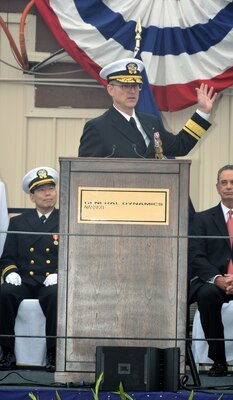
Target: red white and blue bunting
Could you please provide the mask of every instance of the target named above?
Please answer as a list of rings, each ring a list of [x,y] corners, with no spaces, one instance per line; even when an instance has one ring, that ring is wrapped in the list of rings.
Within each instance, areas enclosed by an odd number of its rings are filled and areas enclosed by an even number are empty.
[[[203,81],[215,87],[218,92],[233,84],[233,4],[232,0],[108,0],[35,0],[36,6],[61,46],[73,58],[94,78],[101,81],[98,74],[101,68],[109,63],[122,58],[133,57],[135,45],[135,27],[139,16],[142,24],[141,43],[141,57],[146,66],[146,70],[150,85],[160,111],[174,111],[186,108],[196,102],[196,95],[195,88]]]

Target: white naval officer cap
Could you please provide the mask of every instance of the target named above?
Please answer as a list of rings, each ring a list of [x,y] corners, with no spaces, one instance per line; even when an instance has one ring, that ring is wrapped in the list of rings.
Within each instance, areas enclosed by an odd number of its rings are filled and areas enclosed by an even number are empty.
[[[142,77],[141,73],[144,69],[144,65],[142,61],[134,58],[128,58],[126,59],[119,60],[105,66],[100,72],[100,77],[108,81],[109,83],[114,80],[126,84],[139,83],[139,84],[143,83],[142,81]]]
[[[25,193],[29,194],[31,192],[32,194],[34,190],[40,186],[45,185],[47,184],[56,186],[58,182],[58,177],[59,177],[58,173],[55,169],[48,167],[43,167],[38,167],[31,170],[25,175],[22,181],[22,187]]]

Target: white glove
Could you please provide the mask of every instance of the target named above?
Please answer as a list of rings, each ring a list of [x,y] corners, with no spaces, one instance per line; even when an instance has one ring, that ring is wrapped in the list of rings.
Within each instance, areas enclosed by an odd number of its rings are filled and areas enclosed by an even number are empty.
[[[55,274],[50,274],[48,275],[43,283],[45,286],[49,286],[57,284],[57,273],[53,273]]]
[[[20,286],[22,282],[21,278],[19,274],[15,272],[12,272],[8,275],[7,276],[5,280],[6,282],[13,285]]]

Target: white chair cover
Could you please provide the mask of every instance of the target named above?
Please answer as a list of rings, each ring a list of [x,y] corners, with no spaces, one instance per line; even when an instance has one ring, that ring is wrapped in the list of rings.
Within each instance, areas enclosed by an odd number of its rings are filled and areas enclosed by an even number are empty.
[[[203,341],[198,340],[196,341],[193,339],[200,339],[205,338],[200,319],[200,314],[198,310],[196,310],[193,322],[192,337],[192,350],[194,359],[196,364],[202,363],[203,364],[211,364],[214,362],[207,356],[208,352],[208,344],[205,340]],[[227,362],[229,365],[233,365],[233,300],[228,303],[224,303],[222,307],[222,317],[224,328],[224,335],[225,339],[232,339],[232,341],[225,341],[226,357]]]

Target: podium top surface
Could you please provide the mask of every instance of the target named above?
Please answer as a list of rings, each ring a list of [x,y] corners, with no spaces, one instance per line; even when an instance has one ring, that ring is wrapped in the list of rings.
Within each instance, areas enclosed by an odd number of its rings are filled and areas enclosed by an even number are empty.
[[[147,172],[158,172],[158,170],[163,173],[180,173],[180,166],[189,167],[192,161],[187,159],[169,159],[157,160],[149,158],[108,158],[86,157],[75,157],[71,158],[67,157],[60,157],[59,159],[60,165],[69,165],[70,171],[106,171],[106,169],[114,171],[131,172],[135,172],[143,170]]]
[[[83,162],[87,161],[96,162],[106,161],[123,162],[142,162],[165,163],[190,163],[193,162],[189,159],[180,159],[176,158],[172,159],[165,159],[159,160],[151,158],[143,158],[145,157],[139,158],[130,158],[102,157],[59,157],[59,161],[62,162],[73,162],[78,161]]]

